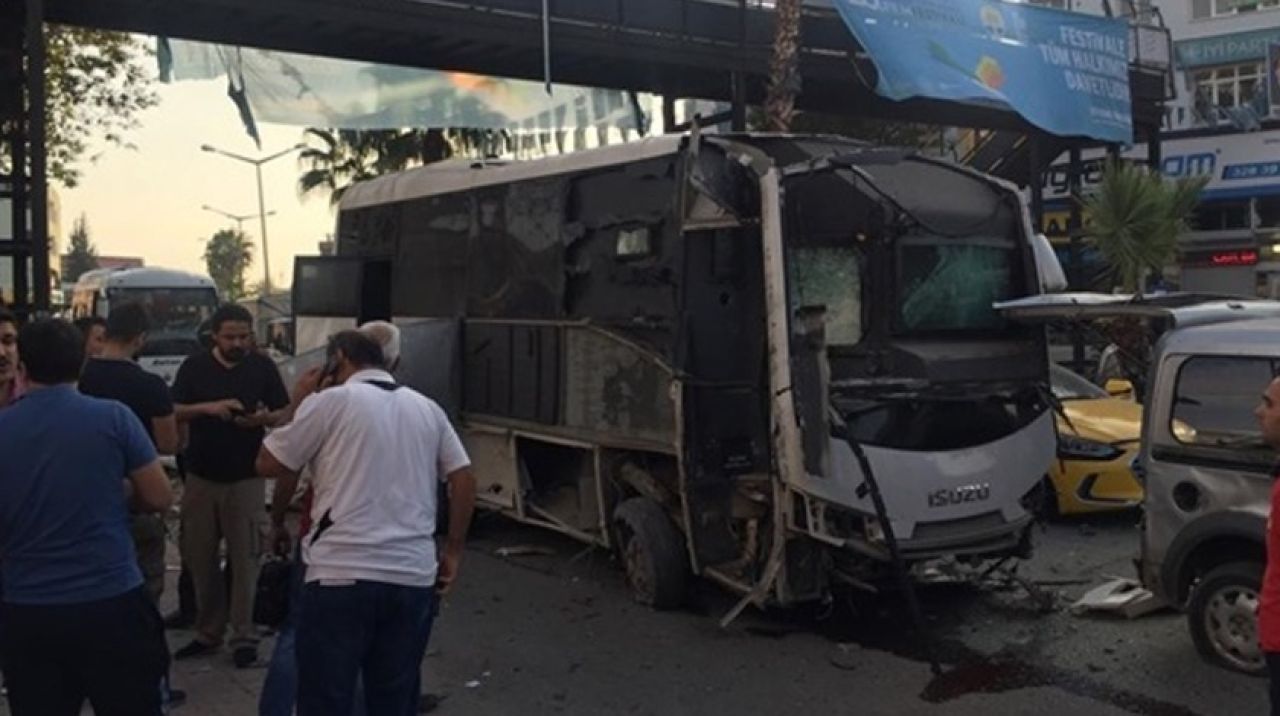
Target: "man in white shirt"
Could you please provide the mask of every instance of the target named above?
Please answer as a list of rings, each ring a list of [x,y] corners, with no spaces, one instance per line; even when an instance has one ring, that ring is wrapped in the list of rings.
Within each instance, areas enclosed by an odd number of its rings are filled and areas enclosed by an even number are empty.
[[[300,602],[297,642],[299,676],[298,713],[303,716],[351,713],[357,675],[362,675],[368,713],[392,716],[414,714],[418,705],[419,671],[435,611],[437,592],[446,593],[456,578],[476,493],[467,455],[442,409],[427,397],[395,384],[385,365],[379,343],[356,331],[344,331],[331,338],[324,374],[308,374],[299,389],[306,393],[323,384],[333,385],[303,399],[292,422],[268,436],[257,459],[258,474],[292,482],[305,465],[314,473],[313,528],[301,541],[307,581]],[[450,491],[449,532],[438,562],[434,537],[438,480],[446,480]]]

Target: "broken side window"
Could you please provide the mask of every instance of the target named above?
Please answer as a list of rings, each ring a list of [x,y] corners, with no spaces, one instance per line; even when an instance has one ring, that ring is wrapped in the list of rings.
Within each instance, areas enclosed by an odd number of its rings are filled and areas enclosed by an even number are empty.
[[[862,253],[858,248],[850,246],[794,246],[789,250],[788,279],[791,311],[807,307],[824,307],[826,339],[828,345],[856,345],[863,338],[862,304]]]

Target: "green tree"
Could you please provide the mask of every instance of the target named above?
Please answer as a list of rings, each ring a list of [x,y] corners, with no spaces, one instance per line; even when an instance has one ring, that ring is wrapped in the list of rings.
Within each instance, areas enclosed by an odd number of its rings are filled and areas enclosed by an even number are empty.
[[[69,237],[69,248],[64,268],[63,280],[67,282],[76,282],[85,272],[98,268],[98,259],[96,248],[92,243],[86,217],[82,213],[74,222]]]
[[[50,179],[74,188],[80,176],[80,164],[86,157],[91,139],[110,145],[129,147],[125,134],[139,125],[139,114],[157,103],[158,99],[152,88],[153,76],[148,64],[152,52],[140,39],[125,33],[45,24],[47,117],[46,122],[47,168]],[[0,150],[0,171],[11,171],[12,156]]]
[[[764,111],[767,131],[786,132],[791,130],[791,124],[795,111],[795,101],[801,90],[800,57],[802,0],[777,0],[775,7],[776,28]]]
[[[319,195],[327,196],[331,204],[337,204],[350,184],[412,167],[443,160],[459,155],[481,157],[498,154],[507,147],[508,133],[498,130],[448,129],[366,130],[353,130],[309,128],[304,131],[304,140],[309,146],[298,155],[303,170],[297,185],[302,196]]]
[[[1100,184],[1089,195],[1076,197],[1089,221],[1088,238],[1106,260],[1119,287],[1128,293],[1142,290],[1144,277],[1151,271],[1160,271],[1176,254],[1178,237],[1189,230],[1191,217],[1208,178],[1186,178],[1171,182],[1142,165],[1114,160],[1105,167]]]
[[[217,286],[224,300],[235,301],[246,295],[244,275],[252,259],[253,253],[253,246],[247,235],[237,230],[226,229],[216,232],[206,243],[204,255],[207,272]]]

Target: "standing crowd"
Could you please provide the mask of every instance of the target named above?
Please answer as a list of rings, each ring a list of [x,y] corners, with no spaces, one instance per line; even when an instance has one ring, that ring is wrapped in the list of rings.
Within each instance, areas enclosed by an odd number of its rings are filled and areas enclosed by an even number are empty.
[[[251,315],[239,305],[222,306],[210,320],[212,346],[184,361],[171,387],[136,364],[150,325],[143,305],[116,306],[105,321],[36,320],[22,326],[12,314],[0,312],[0,453],[8,456],[0,466],[0,666],[13,716],[73,716],[88,701],[99,716],[162,714],[185,697],[168,683],[169,661],[209,657],[227,647],[236,668],[252,667],[259,659],[254,604],[260,566],[268,551],[291,556],[292,588],[259,704],[261,715],[417,714],[421,705],[420,668],[439,601],[456,580],[476,495],[467,454],[443,410],[430,399],[394,380],[401,340],[396,326],[378,321],[330,337],[324,367],[308,371],[289,392],[274,362],[256,350]],[[193,638],[170,655],[157,605],[165,584],[166,513],[175,502],[171,479],[159,459],[174,454],[182,480],[179,542],[184,576],[194,596]],[[303,508],[297,537],[287,531],[287,512],[301,489]],[[264,478],[275,478],[269,525]]]

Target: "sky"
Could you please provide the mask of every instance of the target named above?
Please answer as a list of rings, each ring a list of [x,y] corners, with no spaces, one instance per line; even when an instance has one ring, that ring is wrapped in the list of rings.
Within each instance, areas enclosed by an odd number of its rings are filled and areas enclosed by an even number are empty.
[[[236,215],[258,214],[256,181],[253,166],[199,150],[203,143],[247,157],[266,156],[300,142],[303,128],[261,123],[261,152],[244,130],[233,104],[225,95],[225,80],[156,84],[160,104],[140,115],[141,125],[126,136],[136,149],[100,145],[93,148],[94,159],[81,163],[82,177],[76,188],[55,187],[61,199],[61,241],[64,250],[73,221],[83,213],[99,255],[141,256],[149,266],[204,272],[203,243],[218,230],[234,226],[235,222],[200,208],[206,204]],[[263,166],[263,185],[266,209],[277,213],[266,220],[273,286],[291,285],[293,255],[318,253],[317,243],[333,232],[334,216],[325,197],[299,198],[295,184],[300,172],[296,156],[287,155]],[[244,229],[255,245],[254,262],[246,275],[251,285],[262,279],[261,234],[257,218],[244,222]]]

